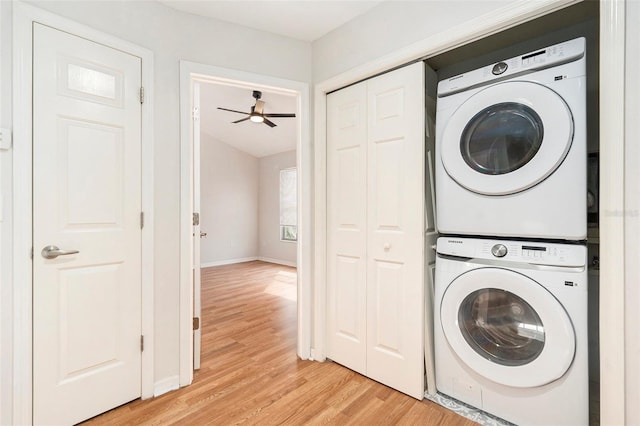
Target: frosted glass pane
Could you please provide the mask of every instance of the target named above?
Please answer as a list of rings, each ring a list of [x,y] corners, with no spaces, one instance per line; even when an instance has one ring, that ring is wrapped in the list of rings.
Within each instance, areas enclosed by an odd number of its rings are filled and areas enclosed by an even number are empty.
[[[112,99],[116,99],[116,79],[114,75],[110,75],[102,72],[73,64],[68,64],[68,88],[80,92]]]

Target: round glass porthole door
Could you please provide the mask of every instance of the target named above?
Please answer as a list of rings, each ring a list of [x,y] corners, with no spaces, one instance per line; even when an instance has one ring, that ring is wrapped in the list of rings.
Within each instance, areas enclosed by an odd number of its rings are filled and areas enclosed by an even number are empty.
[[[505,195],[520,192],[538,184],[557,169],[567,155],[573,139],[573,117],[567,104],[556,92],[538,83],[513,81],[492,85],[476,93],[459,106],[446,123],[438,144],[441,160],[449,176],[462,186],[474,192],[489,195]]]
[[[570,319],[561,303],[538,282],[520,273],[502,268],[487,267],[471,270],[457,277],[447,288],[442,298],[440,309],[440,320],[446,340],[458,357],[477,373],[497,383],[515,387],[532,387],[545,385],[562,377],[571,365],[575,352],[575,333]]]
[[[460,140],[460,152],[467,165],[477,172],[487,175],[499,175],[512,172],[524,166],[534,158],[542,144],[544,132],[544,126],[538,114],[532,109],[526,105],[514,102],[505,102],[486,107],[472,118],[463,130]]]
[[[458,311],[458,324],[461,332],[467,344],[481,356],[501,365],[510,366],[519,366],[528,364],[537,358],[543,351],[545,342],[544,325],[534,308],[523,299],[515,294],[504,290],[492,288],[483,288],[470,293],[462,302]]]

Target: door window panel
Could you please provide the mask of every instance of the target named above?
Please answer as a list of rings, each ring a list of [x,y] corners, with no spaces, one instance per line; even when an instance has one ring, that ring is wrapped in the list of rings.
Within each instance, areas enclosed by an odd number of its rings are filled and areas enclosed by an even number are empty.
[[[489,175],[498,175],[508,173],[518,169],[528,163],[537,153],[542,143],[544,130],[542,121],[537,113],[526,105],[514,102],[506,102],[489,106],[475,115],[466,126],[461,137],[460,148],[463,159],[474,171]]]
[[[464,299],[458,311],[458,323],[463,336],[467,343],[479,354],[490,361],[507,366],[518,366],[528,364],[539,356],[545,346],[545,331],[544,326],[540,318],[533,308],[524,300],[518,296],[505,290],[490,288],[484,288],[473,292]]]

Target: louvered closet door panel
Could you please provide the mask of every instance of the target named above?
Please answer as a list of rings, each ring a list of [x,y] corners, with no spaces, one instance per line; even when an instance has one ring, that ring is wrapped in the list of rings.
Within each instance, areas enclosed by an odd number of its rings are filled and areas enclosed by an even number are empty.
[[[372,79],[368,81],[368,128],[367,146],[368,156],[367,201],[368,245],[367,279],[367,376],[419,399],[424,394],[424,223],[424,65],[420,62]]]
[[[366,375],[366,172],[367,168],[366,135],[367,122],[366,113],[366,87],[365,82],[327,95],[327,270],[327,354],[329,358],[358,372]]]

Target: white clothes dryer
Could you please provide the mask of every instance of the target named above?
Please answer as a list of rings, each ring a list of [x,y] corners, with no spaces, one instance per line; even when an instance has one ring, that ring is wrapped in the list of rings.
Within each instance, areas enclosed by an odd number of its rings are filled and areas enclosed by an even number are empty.
[[[577,240],[586,239],[587,226],[586,149],[586,91],[585,38],[578,38],[447,79],[439,82],[436,118],[436,181],[438,232],[448,234]]]
[[[522,425],[587,425],[589,421],[588,391],[587,256],[586,247],[582,245],[452,237],[440,237],[437,244],[434,310],[434,337],[437,390],[442,393],[509,421]]]

